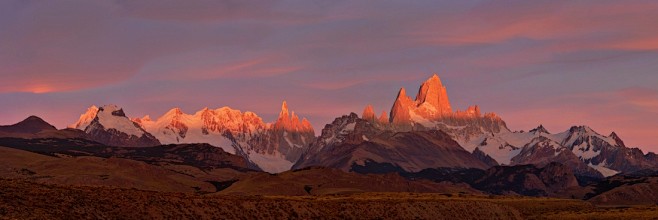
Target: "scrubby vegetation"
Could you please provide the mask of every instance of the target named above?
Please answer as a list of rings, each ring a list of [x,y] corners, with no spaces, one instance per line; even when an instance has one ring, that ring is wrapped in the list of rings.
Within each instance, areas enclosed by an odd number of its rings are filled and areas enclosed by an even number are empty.
[[[102,187],[77,187],[42,184],[19,180],[0,179],[0,218],[9,219],[24,219],[28,218],[47,219],[96,219],[100,218],[137,219],[165,218],[172,219],[302,219],[566,219],[619,218],[636,219],[658,217],[658,210],[654,207],[612,208],[598,208],[586,202],[578,200],[501,196],[486,196],[461,194],[401,193],[366,193],[343,195],[303,196],[261,196],[199,195],[187,193],[173,193]]]

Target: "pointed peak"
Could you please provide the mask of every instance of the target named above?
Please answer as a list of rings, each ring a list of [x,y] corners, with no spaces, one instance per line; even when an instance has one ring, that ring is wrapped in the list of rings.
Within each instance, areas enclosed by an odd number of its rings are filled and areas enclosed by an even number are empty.
[[[535,134],[540,133],[550,134],[550,133],[541,123],[537,128],[530,130],[530,132]]]
[[[431,82],[434,83],[438,83],[438,85],[441,85],[442,84],[439,76],[435,73],[431,76],[431,77],[426,80],[425,83]]]
[[[284,100],[282,103],[281,110],[279,116],[279,118],[288,118],[289,116],[289,110],[287,104],[288,103]]]
[[[374,121],[375,117],[374,109],[373,109],[372,105],[368,104],[364,110],[361,118],[365,120],[367,120]]]
[[[178,107],[174,107],[176,108],[173,108],[166,113],[165,115],[179,115],[183,114],[182,110]]]
[[[386,111],[382,111],[382,112],[379,118],[378,119],[379,123],[386,124],[388,124],[389,120],[388,115]]]
[[[126,116],[122,108],[114,104],[107,104],[109,105],[105,105],[99,108],[98,113],[99,114],[108,114],[108,113],[114,116],[125,117],[127,117]]]
[[[446,87],[442,85],[438,75],[435,74],[427,80],[428,81],[423,82],[419,89],[415,99],[417,106],[428,106],[424,107],[429,111],[437,112],[439,116],[440,115],[448,114],[453,113],[450,104],[447,92]]]
[[[584,125],[580,125],[582,126],[573,126],[570,128],[570,132],[573,133],[577,132],[580,133],[586,133],[594,131],[589,127]]]
[[[402,97],[406,97],[406,91],[404,87],[400,88],[398,95],[398,99]]]
[[[104,111],[113,112],[119,110],[121,110],[121,108],[114,104],[108,104],[103,106],[97,109],[100,111]]]
[[[282,102],[282,108],[281,106],[282,110],[286,110],[287,112],[288,108],[287,103],[285,100]]]
[[[611,138],[615,141],[617,146],[621,146],[625,147],[625,145],[622,139],[613,131],[609,136]]]
[[[467,114],[475,116],[478,116],[478,118],[481,114],[480,107],[477,105],[473,105],[475,106],[470,106],[467,110]]]

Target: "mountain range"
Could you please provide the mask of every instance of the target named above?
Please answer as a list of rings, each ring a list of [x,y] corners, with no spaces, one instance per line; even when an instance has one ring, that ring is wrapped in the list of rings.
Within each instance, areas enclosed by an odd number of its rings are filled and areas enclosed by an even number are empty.
[[[557,133],[551,133],[541,125],[527,132],[510,130],[503,119],[495,113],[482,113],[477,104],[462,111],[452,108],[446,88],[436,74],[421,84],[414,99],[409,97],[405,89],[401,87],[388,115],[385,110],[378,118],[371,104],[366,106],[361,116],[353,113],[339,117],[325,127],[317,138],[309,121],[290,111],[284,100],[277,120],[267,123],[255,113],[225,107],[214,109],[205,108],[188,115],[176,107],[154,120],[149,116],[129,118],[121,107],[114,105],[92,106],[66,129],[58,130],[37,117],[31,117],[15,125],[0,127],[0,135],[29,138],[54,136],[87,139],[107,146],[128,147],[150,147],[171,144],[186,144],[207,143],[231,154],[244,158],[251,168],[272,173],[317,166],[333,168],[349,172],[377,173],[398,172],[419,172],[425,169],[446,168],[465,168],[486,169],[500,165],[510,166],[531,164],[542,167],[554,162],[565,164],[578,176],[593,178],[601,178],[621,173],[630,173],[658,166],[658,160],[654,153],[644,154],[640,149],[627,147],[619,136],[614,133],[603,135],[586,126],[573,126],[569,130]]]
[[[563,132],[552,134],[540,125],[528,132],[518,131],[511,131],[501,117],[494,113],[482,113],[478,106],[472,106],[464,111],[453,111],[445,88],[436,74],[421,85],[415,99],[408,97],[404,88],[400,89],[387,119],[385,112],[377,119],[371,105],[366,106],[360,119],[355,113],[338,118],[322,130],[322,134],[310,146],[293,168],[301,168],[309,166],[323,166],[339,168],[349,172],[355,169],[378,171],[376,169],[403,170],[409,172],[415,172],[426,168],[447,167],[476,168],[489,167],[497,165],[522,165],[529,164],[544,166],[552,162],[557,162],[568,165],[579,176],[599,178],[624,172],[628,173],[657,167],[658,163],[653,153],[644,154],[640,149],[626,147],[620,137],[614,133],[604,136],[586,126],[574,126]]]
[[[78,121],[70,125],[69,128],[83,130],[91,136],[93,140],[110,146],[139,147],[156,146],[162,144],[207,143],[220,148],[229,153],[241,156],[260,169],[265,171],[274,173],[289,170],[292,165],[301,154],[304,147],[315,139],[314,131],[309,121],[305,118],[300,119],[294,111],[290,113],[284,100],[279,117],[274,123],[264,123],[262,118],[252,112],[244,112],[226,107],[215,109],[205,108],[193,114],[186,114],[176,107],[153,121],[148,115],[140,118],[127,118],[122,109],[114,105],[106,105],[102,107],[91,106],[86,112],[81,115]]]

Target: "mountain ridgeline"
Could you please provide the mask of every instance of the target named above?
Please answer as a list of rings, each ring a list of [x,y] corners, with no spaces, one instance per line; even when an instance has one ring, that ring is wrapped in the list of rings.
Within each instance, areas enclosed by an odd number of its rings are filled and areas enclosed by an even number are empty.
[[[655,169],[658,164],[658,158],[652,153],[644,154],[640,149],[627,147],[617,134],[603,135],[586,126],[576,126],[559,133],[551,133],[541,125],[527,132],[510,130],[503,119],[494,113],[482,113],[477,104],[464,110],[454,110],[450,103],[446,88],[436,74],[421,84],[414,99],[409,97],[405,89],[401,87],[388,115],[385,110],[378,116],[372,106],[366,106],[361,116],[353,113],[339,117],[325,126],[317,138],[311,123],[288,109],[287,102],[283,102],[278,119],[267,124],[256,113],[237,110],[226,107],[214,109],[204,108],[190,115],[175,107],[153,121],[150,116],[129,118],[122,108],[114,105],[92,106],[66,129],[58,130],[34,115],[14,125],[0,127],[0,137],[35,138],[85,139],[105,146],[128,147],[151,147],[172,144],[187,144],[206,143],[244,159],[247,167],[273,173],[310,167],[327,167],[349,172],[372,173],[412,173],[430,169],[454,168],[486,170],[495,166],[533,165],[543,167],[553,163],[560,163],[571,169],[576,176],[599,179],[621,173],[630,173],[647,169]]]
[[[69,128],[84,130],[92,140],[111,146],[132,147],[146,147],[164,144],[207,143],[220,148],[229,153],[243,157],[261,170],[274,173],[281,172],[288,170],[302,153],[304,147],[315,139],[314,131],[309,121],[288,110],[287,104],[284,100],[278,120],[272,123],[264,123],[261,117],[252,112],[243,112],[226,107],[215,109],[205,108],[193,114],[187,114],[178,108],[172,109],[156,120],[151,120],[150,116],[131,119],[125,116],[123,110],[113,105],[108,105],[101,107],[92,106],[82,115],[76,123],[71,124]]]

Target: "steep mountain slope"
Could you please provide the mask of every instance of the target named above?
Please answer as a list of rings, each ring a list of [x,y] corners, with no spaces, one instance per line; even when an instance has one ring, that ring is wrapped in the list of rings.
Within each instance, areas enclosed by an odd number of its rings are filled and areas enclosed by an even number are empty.
[[[99,108],[92,107],[88,109],[86,113],[81,115],[79,121],[69,127],[82,130],[94,141],[111,146],[138,147],[155,146],[160,145],[160,142],[153,136],[140,127],[139,125],[133,122],[127,117],[122,109],[115,105],[106,105]],[[90,121],[88,120],[94,118]]]
[[[438,130],[424,131],[394,132],[378,128],[377,125],[362,119],[353,113],[336,119],[333,123],[325,126],[320,137],[310,146],[308,150],[292,168],[297,169],[312,166],[320,166],[336,168],[346,171],[368,170],[373,174],[392,167],[396,169],[413,172],[427,168],[446,167],[485,168],[489,166],[470,153],[464,150],[446,134]]]
[[[227,152],[244,157],[264,171],[275,173],[288,170],[299,157],[305,147],[315,139],[314,131],[309,121],[305,118],[301,119],[294,112],[290,113],[284,100],[279,117],[274,123],[265,123],[259,116],[252,112],[243,112],[226,107],[215,109],[204,108],[192,115],[183,113],[179,108],[172,109],[154,121],[148,116],[127,121],[125,117],[115,117],[110,120],[102,114],[107,107],[99,108],[92,106],[71,127],[85,130],[88,134],[93,132],[96,141],[103,143],[116,143],[116,140],[105,140],[114,137],[126,138],[132,142],[141,140],[130,140],[140,134],[154,139],[164,144],[201,143],[207,143],[220,148]],[[133,136],[105,135],[107,129],[97,129],[101,124]],[[120,146],[131,146],[122,142]],[[116,114],[123,115],[122,111]]]

